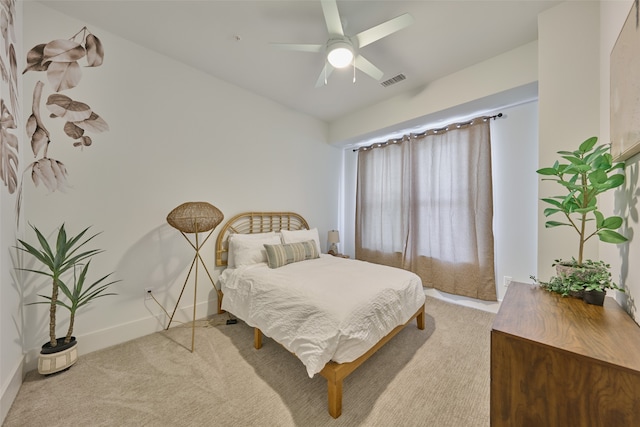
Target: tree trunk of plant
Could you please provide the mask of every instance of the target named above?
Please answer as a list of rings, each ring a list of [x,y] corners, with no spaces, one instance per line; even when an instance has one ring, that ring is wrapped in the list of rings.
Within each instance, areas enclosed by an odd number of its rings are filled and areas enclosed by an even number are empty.
[[[586,213],[582,213],[580,216],[581,223],[581,227],[579,235],[580,239],[579,246],[578,265],[582,267],[583,258],[583,254],[585,241],[586,219]],[[588,184],[588,178],[586,173],[581,173],[581,184],[582,188],[580,204],[583,209],[587,208],[588,202],[587,198]]]
[[[71,311],[70,318],[70,320],[68,330],[64,341],[67,345],[71,340],[72,335],[73,331],[75,318],[75,311]]]
[[[580,239],[579,246],[578,265],[582,266],[585,240],[584,238],[586,223],[586,214],[582,214],[581,223]]]
[[[56,332],[56,310],[57,306],[58,286],[58,278],[54,276],[52,287],[52,295],[50,305],[50,326],[49,330],[50,338],[50,343],[51,347],[57,347]]]

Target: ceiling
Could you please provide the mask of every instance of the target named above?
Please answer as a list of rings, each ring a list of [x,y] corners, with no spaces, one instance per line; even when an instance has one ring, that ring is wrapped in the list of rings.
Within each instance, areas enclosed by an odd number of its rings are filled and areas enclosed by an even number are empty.
[[[403,73],[406,79],[387,88],[358,70],[353,84],[353,68],[335,70],[324,87],[314,88],[324,64],[323,54],[278,50],[268,42],[324,44],[328,38],[320,0],[251,1],[187,0],[160,1],[150,0],[39,0],[45,5],[84,22],[99,37],[100,28],[162,54],[230,83],[327,122],[404,92],[418,90],[439,78],[537,39],[537,14],[561,2],[540,0],[462,1],[399,1],[338,0],[337,4],[346,35],[353,35],[404,13],[410,13],[416,20],[411,26],[360,49],[360,53],[384,72],[383,81]],[[106,45],[106,61],[109,53]]]

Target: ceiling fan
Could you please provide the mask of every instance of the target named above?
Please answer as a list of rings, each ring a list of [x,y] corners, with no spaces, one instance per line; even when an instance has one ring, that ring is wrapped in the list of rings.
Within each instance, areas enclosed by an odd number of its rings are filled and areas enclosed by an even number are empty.
[[[380,39],[407,27],[415,20],[409,13],[404,14],[363,31],[353,36],[345,36],[337,5],[336,0],[320,0],[329,36],[327,42],[323,44],[306,44],[272,43],[270,44],[281,49],[325,54],[325,65],[318,78],[315,87],[326,85],[328,78],[335,68],[342,68],[352,65],[376,80],[380,80],[384,73],[360,54],[358,50]],[[355,81],[355,69],[354,71],[354,83]]]

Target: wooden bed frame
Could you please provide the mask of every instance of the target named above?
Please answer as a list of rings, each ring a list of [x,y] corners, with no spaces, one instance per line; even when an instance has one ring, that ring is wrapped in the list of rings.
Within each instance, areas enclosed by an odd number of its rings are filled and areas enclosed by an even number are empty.
[[[216,266],[227,266],[228,242],[229,235],[237,233],[246,234],[285,230],[294,230],[309,229],[308,222],[301,216],[292,212],[245,212],[237,215],[227,221],[219,233],[216,242]],[[328,390],[328,411],[333,418],[338,418],[342,411],[342,394],[343,380],[369,358],[379,349],[401,331],[404,327],[415,319],[419,330],[425,329],[424,304],[406,323],[395,328],[364,354],[354,361],[345,363],[336,363],[330,360],[319,373],[327,380]],[[254,347],[258,349],[262,348],[262,333],[259,328],[254,328]],[[221,290],[217,290],[218,294],[218,312],[222,313],[221,304],[223,295]]]

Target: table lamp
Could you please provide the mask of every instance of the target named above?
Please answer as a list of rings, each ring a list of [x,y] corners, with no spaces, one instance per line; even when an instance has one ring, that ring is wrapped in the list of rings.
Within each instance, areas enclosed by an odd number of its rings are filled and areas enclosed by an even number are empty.
[[[338,249],[337,245],[340,241],[339,236],[339,231],[337,230],[330,230],[328,233],[328,242],[330,246],[329,247],[328,253],[331,254],[336,254],[338,253]]]

